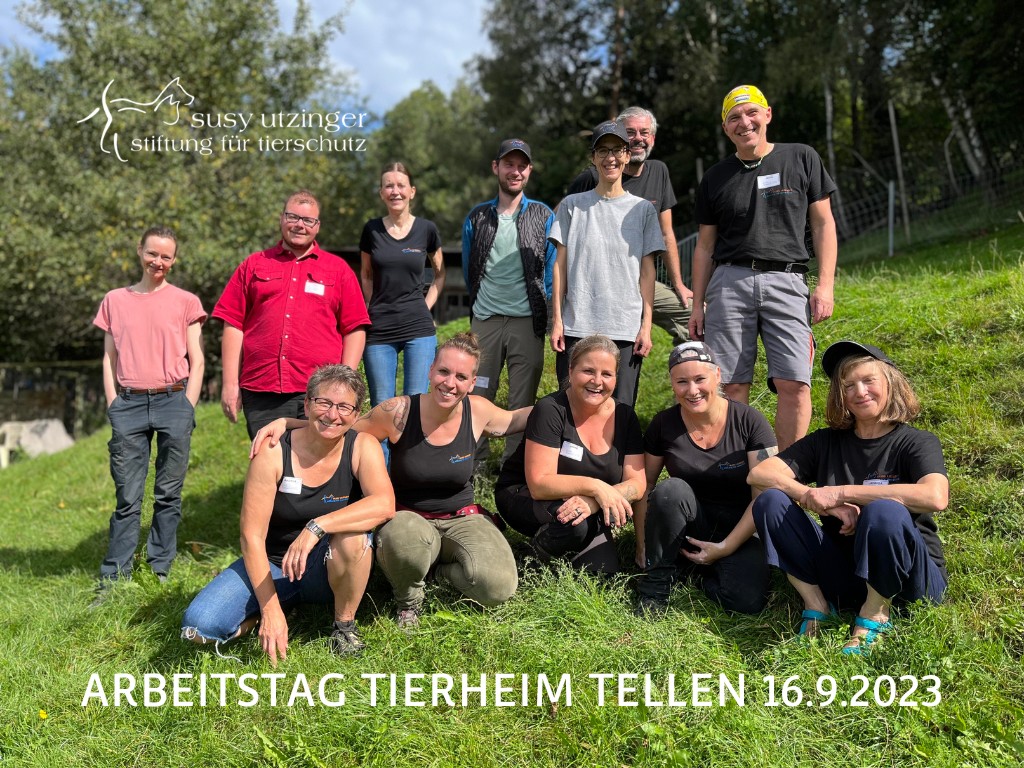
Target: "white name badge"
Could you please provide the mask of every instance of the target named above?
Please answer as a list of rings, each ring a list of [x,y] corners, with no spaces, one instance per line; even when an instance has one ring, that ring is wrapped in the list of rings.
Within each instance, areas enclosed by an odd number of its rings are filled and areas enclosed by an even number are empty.
[[[774,173],[758,177],[758,189],[764,189],[779,186],[781,183],[780,173]]]
[[[305,292],[321,296],[324,296],[325,292],[325,285],[308,280],[305,284]]]
[[[568,441],[563,441],[559,454],[575,461],[581,461],[583,457],[583,450],[582,446],[574,444]]]
[[[279,488],[282,493],[291,494],[297,494],[301,493],[302,483],[300,478],[292,476],[283,476]]]
[[[476,388],[485,389],[489,387],[489,377],[485,376],[476,376]]]
[[[886,479],[868,479],[863,482],[864,485],[877,486],[887,485],[890,484],[890,481]]]

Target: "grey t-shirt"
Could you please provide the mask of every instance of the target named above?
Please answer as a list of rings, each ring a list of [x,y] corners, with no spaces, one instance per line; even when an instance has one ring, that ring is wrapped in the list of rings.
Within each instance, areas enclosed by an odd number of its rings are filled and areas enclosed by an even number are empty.
[[[621,341],[634,341],[640,328],[643,306],[639,286],[641,258],[665,250],[665,245],[655,208],[650,202],[629,193],[613,198],[603,198],[594,190],[566,197],[559,207],[549,235],[549,240],[566,247],[566,285],[562,316],[565,335],[580,338],[599,333]]]

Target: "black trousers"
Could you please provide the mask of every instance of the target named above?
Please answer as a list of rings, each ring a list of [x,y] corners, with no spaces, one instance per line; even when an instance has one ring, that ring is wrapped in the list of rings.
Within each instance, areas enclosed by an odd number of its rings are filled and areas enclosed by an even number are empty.
[[[712,514],[696,500],[692,488],[682,479],[670,478],[658,484],[650,494],[645,524],[645,575],[638,588],[641,594],[661,600],[667,600],[673,583],[680,578],[697,577],[705,594],[728,611],[749,614],[759,613],[767,603],[769,575],[764,548],[758,538],[751,537],[733,553],[707,566],[694,565],[679,551],[688,546],[685,536],[705,541],[722,541],[735,524],[732,520],[724,521]]]
[[[537,501],[532,498],[527,485],[496,488],[494,494],[497,509],[508,525],[525,536],[531,537],[531,546],[540,559],[566,558],[575,567],[594,573],[613,574],[619,570],[619,560],[615,544],[608,529],[599,515],[591,515],[577,526],[557,521],[556,514],[563,501],[562,499]]]
[[[259,429],[278,418],[294,418],[301,419],[305,418],[303,405],[306,392],[290,393],[264,392],[241,389],[242,405],[250,441],[254,438]]]

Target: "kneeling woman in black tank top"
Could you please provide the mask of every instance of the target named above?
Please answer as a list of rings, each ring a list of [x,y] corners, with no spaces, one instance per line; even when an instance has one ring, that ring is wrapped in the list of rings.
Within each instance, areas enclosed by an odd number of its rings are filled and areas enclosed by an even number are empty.
[[[489,514],[473,502],[473,476],[475,448],[482,435],[497,436],[523,431],[531,406],[509,412],[481,397],[469,395],[475,385],[480,353],[475,334],[462,332],[440,345],[430,370],[430,391],[425,394],[392,398],[375,407],[357,423],[355,428],[391,443],[391,478],[396,491],[397,512],[394,519],[380,530],[376,558],[395,590],[398,622],[403,628],[417,625],[422,608],[425,581],[430,570],[471,599],[483,605],[495,605],[512,597],[518,585],[517,572],[511,548]]]
[[[309,380],[304,406],[308,421],[291,425],[295,428],[254,456],[246,476],[241,515],[242,557],[210,582],[191,603],[183,618],[182,637],[198,643],[225,642],[241,635],[260,623],[259,638],[272,663],[286,657],[289,636],[285,610],[293,603],[333,602],[335,619],[331,647],[340,654],[358,653],[364,647],[355,627],[355,614],[369,578],[372,561],[370,543],[373,529],[393,517],[395,501],[379,443],[353,430],[366,389],[360,375],[347,366],[332,365],[319,368]]]

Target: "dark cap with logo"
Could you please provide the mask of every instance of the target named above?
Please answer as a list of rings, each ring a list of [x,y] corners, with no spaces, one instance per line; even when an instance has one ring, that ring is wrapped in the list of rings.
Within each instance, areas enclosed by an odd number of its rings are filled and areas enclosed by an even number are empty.
[[[895,363],[877,347],[867,344],[863,344],[850,340],[843,340],[834,343],[828,347],[822,355],[821,364],[826,375],[831,379],[838,366],[845,358],[853,356],[868,356],[897,368]]]
[[[605,136],[613,135],[620,139],[627,145],[630,143],[624,127],[616,121],[606,121],[596,126],[593,132],[591,143],[591,150],[594,150],[599,140]]]
[[[530,147],[525,141],[515,138],[504,140],[500,145],[497,153],[496,160],[499,160],[508,154],[514,151],[522,152],[532,164],[532,159]]]
[[[718,365],[713,352],[707,345],[699,341],[689,341],[675,347],[671,352],[669,357],[668,366],[669,370],[681,363],[695,361],[705,362],[714,365]]]

